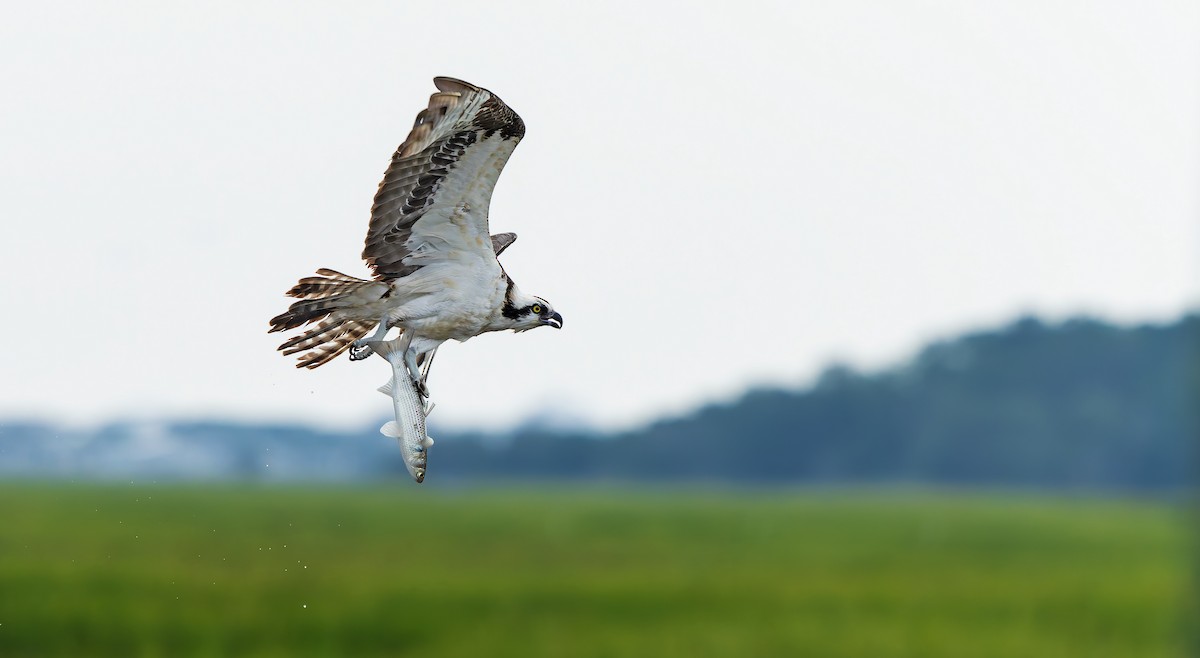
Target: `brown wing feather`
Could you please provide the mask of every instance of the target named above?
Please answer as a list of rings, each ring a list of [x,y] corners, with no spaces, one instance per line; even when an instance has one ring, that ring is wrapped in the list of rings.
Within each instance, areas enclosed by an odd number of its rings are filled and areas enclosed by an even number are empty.
[[[516,241],[517,237],[515,233],[507,232],[505,233],[495,234],[490,237],[495,255],[498,256],[512,244]]]
[[[411,235],[412,226],[436,204],[435,195],[443,179],[452,174],[456,162],[471,145],[498,132],[502,138],[519,140],[524,135],[524,123],[515,112],[489,91],[454,78],[438,77],[433,80],[439,91],[431,96],[427,107],[418,114],[412,130],[394,154],[381,182],[373,203],[371,220],[362,256],[378,279],[389,280],[405,276],[418,268],[402,262],[410,253],[406,243]]]

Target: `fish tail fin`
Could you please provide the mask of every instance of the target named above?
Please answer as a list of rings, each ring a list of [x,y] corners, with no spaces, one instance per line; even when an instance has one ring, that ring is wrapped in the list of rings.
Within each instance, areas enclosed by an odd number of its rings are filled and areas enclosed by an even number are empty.
[[[405,361],[405,357],[411,346],[413,339],[413,335],[402,328],[400,333],[396,338],[389,340],[382,339],[365,341],[364,345],[371,348],[371,352],[378,355],[391,363],[395,367]],[[416,356],[418,364],[423,361],[424,353]],[[406,374],[412,381],[413,377],[406,369]],[[385,391],[390,395],[392,390]],[[400,376],[398,372],[396,376]]]
[[[375,353],[387,359],[393,354],[401,351],[401,345],[403,334],[403,329],[400,336],[391,340],[383,340],[371,341],[366,344],[372,348]],[[389,389],[386,393],[391,395],[391,383],[389,379],[389,383],[384,385]]]

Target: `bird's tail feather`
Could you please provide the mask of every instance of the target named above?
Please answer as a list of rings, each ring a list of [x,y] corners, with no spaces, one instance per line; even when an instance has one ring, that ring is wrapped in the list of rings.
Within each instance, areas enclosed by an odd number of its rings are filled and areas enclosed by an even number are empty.
[[[352,346],[355,341],[367,335],[376,323],[372,322],[351,320],[330,320],[323,321],[308,331],[282,344],[279,348],[286,355],[304,352],[295,366],[312,369],[324,364],[340,355]]]
[[[354,341],[366,335],[377,322],[345,317],[337,311],[353,307],[356,303],[354,296],[368,286],[378,286],[379,282],[355,278],[329,269],[319,269],[316,276],[303,278],[287,292],[288,296],[300,298],[283,313],[271,319],[269,332],[283,331],[314,322],[320,322],[303,333],[290,339],[278,347],[286,355],[308,351],[300,357],[297,367],[315,368],[333,359],[348,349]]]
[[[353,292],[363,285],[372,282],[354,277],[326,268],[320,268],[316,273],[322,276],[312,276],[303,278],[285,294],[289,296],[304,299],[317,299],[337,296]]]

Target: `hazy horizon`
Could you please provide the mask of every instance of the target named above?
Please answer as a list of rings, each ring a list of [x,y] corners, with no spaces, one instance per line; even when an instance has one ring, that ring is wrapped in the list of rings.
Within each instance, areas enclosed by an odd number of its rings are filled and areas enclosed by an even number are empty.
[[[685,417],[712,405],[733,403],[754,390],[780,390],[794,392],[809,390],[816,385],[819,378],[831,368],[848,367],[862,375],[873,376],[910,364],[921,351],[936,343],[957,340],[976,333],[998,331],[1029,318],[1053,327],[1074,320],[1094,320],[1118,328],[1157,326],[1176,323],[1189,316],[1200,314],[1200,308],[1192,308],[1172,318],[1121,322],[1091,314],[1072,314],[1057,318],[1021,313],[999,323],[970,327],[956,333],[932,337],[895,360],[866,367],[843,360],[832,359],[806,381],[753,383],[724,397],[695,400],[692,405],[626,424],[597,423],[568,409],[550,407],[506,424],[458,424],[431,417],[432,427],[438,431],[463,432],[481,432],[491,436],[500,436],[525,428],[536,427],[557,430],[578,430],[603,434],[614,434],[645,427],[657,422]],[[211,414],[205,415],[136,413],[84,420],[17,413],[0,414],[0,423],[34,423],[70,429],[91,429],[128,423],[143,426],[154,426],[166,423],[233,423],[237,424],[305,427],[320,431],[345,432],[373,431],[377,425],[391,419],[390,410],[384,409],[378,413],[359,420],[347,422],[325,422],[318,420]]]

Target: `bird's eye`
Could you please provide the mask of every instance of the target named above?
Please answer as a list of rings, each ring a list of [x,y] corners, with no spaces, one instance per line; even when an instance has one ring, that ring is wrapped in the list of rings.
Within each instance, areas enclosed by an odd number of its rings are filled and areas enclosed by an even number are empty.
[[[539,304],[535,304],[531,306],[531,311],[536,314],[540,314],[542,310],[542,308]]]

